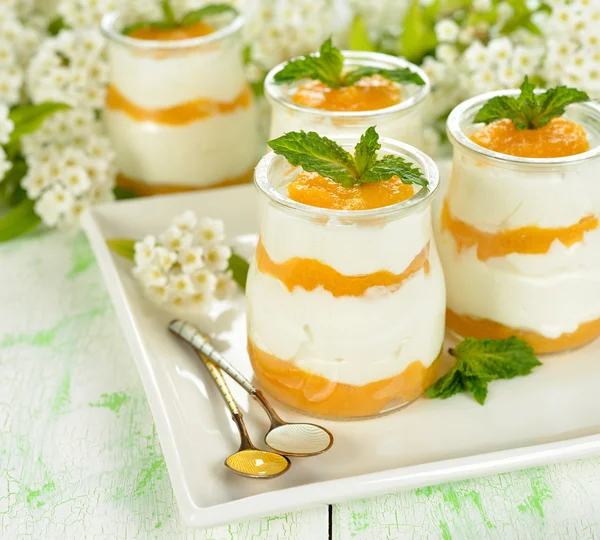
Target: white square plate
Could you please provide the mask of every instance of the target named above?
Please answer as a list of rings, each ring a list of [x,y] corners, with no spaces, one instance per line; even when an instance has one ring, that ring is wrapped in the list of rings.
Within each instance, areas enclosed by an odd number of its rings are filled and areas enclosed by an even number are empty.
[[[225,469],[222,461],[238,447],[239,439],[213,384],[191,350],[167,333],[168,315],[141,296],[130,273],[131,263],[109,252],[105,240],[112,238],[138,238],[162,231],[174,216],[187,209],[224,220],[229,237],[251,245],[257,231],[256,196],[253,187],[246,186],[195,193],[131,200],[95,207],[84,217],[84,225],[144,384],[180,509],[187,524],[205,527],[322,504],[376,495],[383,493],[600,454],[600,408],[597,403],[600,384],[600,340],[575,352],[549,357],[531,376],[492,383],[487,403],[482,407],[466,394],[447,400],[419,400],[404,410],[378,419],[350,422],[321,422],[336,436],[333,449],[320,456],[293,460],[291,471],[279,478],[265,481],[240,478]],[[251,378],[252,372],[245,350],[246,339],[243,300],[241,293],[238,301],[214,308],[212,330],[217,332],[225,355]],[[233,381],[231,387],[245,415],[254,443],[261,443],[267,424],[264,412]],[[303,417],[276,404],[285,419],[295,420]]]

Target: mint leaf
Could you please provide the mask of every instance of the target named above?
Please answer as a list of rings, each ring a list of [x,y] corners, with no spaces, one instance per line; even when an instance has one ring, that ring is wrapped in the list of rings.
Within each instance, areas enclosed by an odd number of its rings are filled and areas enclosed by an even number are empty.
[[[341,184],[346,187],[351,187],[356,183],[359,174],[352,156],[335,142],[314,132],[289,132],[279,138],[269,141],[269,145],[277,154],[282,155],[294,166],[301,166],[305,171],[316,172]]]
[[[307,78],[319,80],[332,88],[339,88],[342,84],[343,54],[332,44],[331,37],[320,46],[319,56],[305,56],[291,61],[286,64],[283,69],[276,73],[274,77],[275,83],[280,84],[290,83],[302,79]]]
[[[344,85],[349,86],[354,84],[363,78],[375,75],[379,75],[392,81],[403,84],[411,84],[424,85],[425,82],[418,73],[412,71],[408,68],[386,69],[366,66],[355,69],[345,74],[343,79]]]
[[[41,218],[36,214],[34,209],[35,201],[28,199],[24,199],[19,204],[14,207],[6,214],[0,218],[0,242],[11,240],[37,227],[41,223]]]
[[[381,147],[379,142],[379,137],[374,127],[369,127],[366,132],[362,135],[358,144],[356,145],[354,153],[354,158],[359,175],[362,175],[376,163],[377,159],[377,152]]]
[[[416,184],[424,187],[428,187],[428,182],[424,177],[420,169],[413,167],[411,163],[398,156],[387,155],[375,162],[359,179],[360,183],[373,183],[388,180],[394,176],[398,176],[404,184]]]
[[[511,120],[519,130],[528,129],[535,129],[545,126],[553,118],[563,115],[568,105],[579,102],[588,101],[589,97],[585,92],[564,86],[560,86],[550,89],[543,93],[535,94],[535,85],[530,83],[526,76],[520,88],[521,93],[518,97],[506,96],[496,96],[483,105],[474,118],[474,122],[488,124],[495,121],[507,118]]]
[[[276,154],[284,156],[293,166],[300,166],[306,171],[315,172],[340,184],[345,187],[352,187],[358,184],[385,181],[396,175],[406,184],[417,184],[426,188],[428,184],[421,171],[400,157],[389,155],[377,160],[377,153],[380,148],[379,137],[374,127],[369,127],[355,147],[354,157],[335,142],[314,132],[289,132],[275,140],[270,141],[269,145]]]
[[[181,26],[185,26],[197,23],[207,17],[228,13],[236,14],[239,12],[232,5],[221,3],[219,4],[211,4],[204,6],[198,10],[192,11],[186,14],[181,21]]]
[[[229,262],[228,268],[232,273],[233,280],[240,286],[242,290],[245,290],[246,286],[247,277],[249,269],[249,264],[247,260],[235,253],[232,253]]]
[[[10,110],[9,117],[14,123],[14,129],[10,136],[10,140],[7,146],[12,146],[18,144],[22,136],[33,132],[37,130],[47,118],[59,111],[68,109],[71,107],[65,103],[55,102],[43,102],[36,105],[31,104],[25,105],[18,105]]]
[[[172,24],[174,27],[177,23],[177,21],[173,10],[171,5],[170,0],[161,0],[161,8],[163,15],[164,21],[168,24]]]
[[[351,50],[375,52],[376,48],[370,39],[367,28],[362,17],[360,15],[356,15],[353,19],[350,30],[349,39],[349,47]]]
[[[454,349],[449,352],[457,358],[456,365],[425,392],[429,398],[436,398],[445,399],[464,391],[471,392],[476,400],[482,405],[485,401],[487,394],[487,386],[489,382],[500,379],[508,379],[529,374],[537,366],[541,365],[534,353],[533,348],[523,340],[513,336],[507,339],[498,340],[467,338]]]
[[[136,240],[130,239],[118,239],[110,239],[106,241],[107,246],[115,253],[123,257],[133,261],[135,257],[135,246]]]

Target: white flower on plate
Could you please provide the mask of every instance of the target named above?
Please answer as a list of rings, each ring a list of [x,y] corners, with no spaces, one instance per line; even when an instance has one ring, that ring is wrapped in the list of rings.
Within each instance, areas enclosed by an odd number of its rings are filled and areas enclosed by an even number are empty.
[[[231,256],[231,249],[227,246],[217,245],[219,246],[211,246],[206,249],[205,257],[206,267],[215,272],[220,272],[224,271],[228,268],[229,260]]]
[[[62,180],[67,189],[75,196],[80,195],[88,191],[89,187],[91,186],[91,182],[84,168],[79,166],[71,166],[63,168],[61,175]]]
[[[41,217],[45,224],[52,227],[58,224],[62,215],[69,212],[74,202],[72,195],[59,184],[56,184],[45,190],[34,206],[36,213]]]
[[[151,264],[154,260],[156,245],[156,239],[153,235],[148,235],[141,241],[139,241],[134,244],[134,260],[137,267],[142,268]]]
[[[158,303],[163,303],[167,301],[169,297],[169,292],[165,286],[150,286],[145,289],[147,295],[154,301]]]
[[[185,232],[193,232],[197,225],[198,221],[196,216],[194,212],[190,210],[187,210],[180,215],[175,217],[172,222],[174,226]]]
[[[191,277],[186,274],[180,273],[178,274],[171,274],[168,279],[168,287],[173,294],[174,295],[185,296],[189,296],[195,292],[194,286],[192,282]]]
[[[215,298],[219,300],[224,300],[228,298],[233,294],[236,289],[236,285],[231,270],[226,272],[222,273],[217,276],[216,285],[214,293]]]
[[[217,244],[222,242],[225,240],[224,225],[223,221],[206,217],[200,220],[198,225],[197,234],[199,240],[202,244],[207,246]]]
[[[183,272],[187,274],[190,274],[204,266],[204,262],[203,258],[204,250],[200,245],[195,247],[190,247],[180,250],[178,256],[178,261]]]
[[[193,283],[196,290],[202,292],[212,293],[216,290],[218,278],[210,271],[206,269],[200,269],[193,273],[191,277]]]
[[[203,291],[195,291],[189,298],[189,305],[196,309],[200,311],[205,311],[210,305],[213,299],[212,295],[207,292]]]
[[[165,271],[169,271],[173,266],[177,260],[177,254],[174,252],[162,246],[159,246],[154,249],[154,259],[157,264]]]
[[[136,267],[133,271],[136,276],[142,283],[147,288],[156,286],[163,287],[167,285],[169,278],[162,268],[155,264],[152,264],[141,267]]]
[[[436,23],[435,28],[435,32],[437,37],[440,42],[447,42],[451,43],[457,41],[460,33],[460,26],[452,19],[447,18],[443,19]]]
[[[159,238],[160,243],[171,250],[177,251],[190,246],[193,240],[193,235],[190,233],[182,231],[181,229],[175,226],[170,226]]]

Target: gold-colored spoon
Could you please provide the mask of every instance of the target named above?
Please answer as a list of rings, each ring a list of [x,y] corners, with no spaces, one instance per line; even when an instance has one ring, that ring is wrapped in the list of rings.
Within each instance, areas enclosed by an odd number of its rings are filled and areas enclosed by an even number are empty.
[[[225,466],[235,473],[249,478],[273,478],[281,475],[290,468],[291,463],[286,457],[273,452],[257,449],[252,443],[243,419],[242,413],[237,405],[219,368],[203,356],[200,352],[196,351],[198,355],[202,360],[216,384],[229,409],[240,434],[241,442],[239,450],[228,457],[225,461]]]
[[[208,338],[190,323],[182,320],[175,320],[170,323],[169,330],[187,342],[230,376],[258,401],[266,412],[271,422],[270,428],[264,439],[267,446],[279,453],[295,457],[304,457],[318,455],[329,449],[333,443],[333,436],[327,429],[312,423],[288,423],[282,420],[269,404],[261,391],[257,389],[228,361],[212,346]]]

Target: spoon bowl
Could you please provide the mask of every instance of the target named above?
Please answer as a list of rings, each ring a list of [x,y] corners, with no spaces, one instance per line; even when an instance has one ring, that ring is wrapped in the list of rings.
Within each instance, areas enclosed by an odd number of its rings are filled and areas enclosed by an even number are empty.
[[[282,474],[288,470],[290,466],[290,461],[283,456],[272,452],[250,448],[248,449],[241,449],[228,457],[225,461],[225,466],[235,473],[244,477],[257,478],[273,478]]]
[[[333,443],[333,437],[329,431],[322,427],[315,424],[307,423],[282,423],[271,428],[269,432],[265,435],[265,444],[277,452],[294,457],[314,456],[322,453],[329,449]]]

